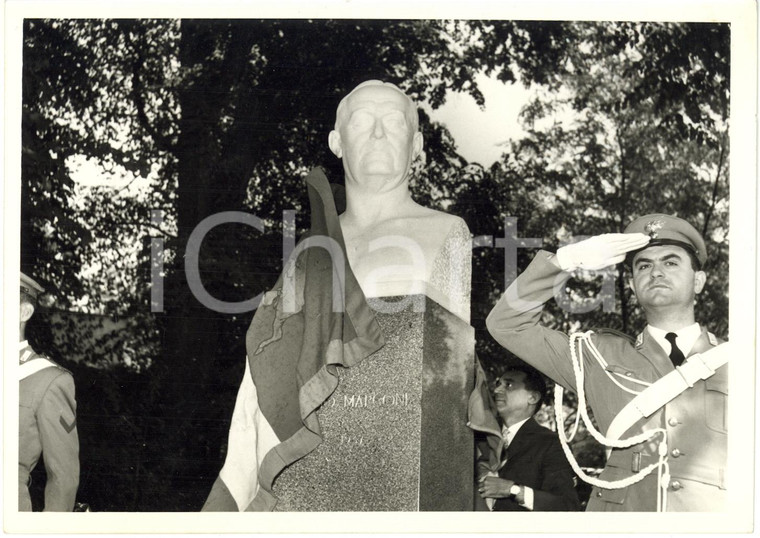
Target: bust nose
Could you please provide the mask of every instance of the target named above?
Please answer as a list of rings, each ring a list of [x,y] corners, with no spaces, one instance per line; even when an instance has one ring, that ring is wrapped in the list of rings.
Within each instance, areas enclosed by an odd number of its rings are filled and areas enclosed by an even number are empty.
[[[379,120],[375,120],[373,128],[372,135],[375,138],[381,138],[385,135],[384,129],[382,123],[383,122]]]

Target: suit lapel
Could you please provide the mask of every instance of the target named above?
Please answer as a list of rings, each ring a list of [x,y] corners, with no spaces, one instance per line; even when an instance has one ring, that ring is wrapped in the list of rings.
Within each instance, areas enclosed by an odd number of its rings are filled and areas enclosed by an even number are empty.
[[[532,446],[530,439],[540,427],[533,418],[529,418],[518,431],[513,439],[507,448],[508,459],[511,459]]]

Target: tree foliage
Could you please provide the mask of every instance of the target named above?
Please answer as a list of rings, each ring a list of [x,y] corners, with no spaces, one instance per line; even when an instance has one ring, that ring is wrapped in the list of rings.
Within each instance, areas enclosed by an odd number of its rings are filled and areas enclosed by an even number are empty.
[[[546,247],[555,248],[567,240],[612,231],[620,231],[636,216],[658,212],[676,214],[693,223],[705,236],[709,252],[707,289],[700,298],[699,319],[722,337],[727,333],[727,291],[725,282],[728,268],[728,66],[729,31],[727,26],[624,23],[613,24],[563,23],[564,38],[574,46],[565,46],[553,72],[544,75],[545,86],[522,112],[528,136],[511,143],[503,159],[481,175],[463,210],[472,216],[472,231],[503,229],[503,215],[517,216],[521,237],[541,237]],[[617,307],[607,316],[598,308],[581,318],[586,327],[609,326],[629,332],[640,329],[642,320],[623,284],[627,278],[621,267],[616,277],[618,288]],[[596,300],[598,286],[576,283],[576,299]],[[485,305],[484,315],[504,288],[505,282],[474,303]],[[555,309],[556,322],[567,329],[579,318]],[[498,273],[493,265],[483,268],[492,279]],[[524,268],[526,259],[521,251],[518,265]],[[706,34],[708,45],[698,37]]]
[[[184,267],[189,236],[205,218],[223,211],[245,211],[263,219],[264,232],[233,222],[210,229],[199,249],[199,275],[206,290],[217,299],[241,302],[272,286],[281,268],[283,210],[296,210],[299,234],[309,221],[302,177],[311,166],[324,166],[332,182],[341,183],[342,168],[325,143],[340,98],[359,82],[373,77],[396,83],[414,99],[439,107],[449,91],[466,92],[487,106],[474,78],[480,73],[537,89],[522,115],[527,136],[510,143],[501,160],[488,168],[465,161],[447,129],[420,111],[426,158],[416,167],[411,189],[419,202],[463,216],[475,235],[503,236],[506,216],[515,217],[519,236],[540,238],[548,249],[574,236],[619,230],[633,217],[652,211],[676,213],[698,225],[709,241],[708,287],[700,302],[701,321],[723,336],[727,329],[727,273],[729,29],[727,25],[502,21],[356,20],[26,20],[24,29],[22,154],[22,267],[57,291],[58,308],[128,320],[125,328],[98,341],[98,352],[81,353],[82,341],[48,341],[50,353],[59,358],[85,357],[72,367],[77,375],[83,440],[83,494],[96,510],[197,510],[222,463],[228,422],[243,369],[244,335],[252,313],[226,314],[207,309],[189,290]],[[484,333],[483,320],[506,284],[504,250],[483,246],[473,250],[473,317],[481,360],[492,366],[512,360]],[[641,321],[617,274],[616,313],[593,312],[575,317],[552,305],[546,321],[562,329],[600,325],[635,330]],[[575,282],[571,293],[580,301],[594,301],[600,282],[591,278]],[[151,290],[163,283],[163,312],[150,312]],[[162,244],[163,278],[157,281],[150,249]],[[535,251],[518,248],[516,266],[524,269]],[[109,453],[111,438],[122,448]],[[130,364],[112,364],[125,355]]]

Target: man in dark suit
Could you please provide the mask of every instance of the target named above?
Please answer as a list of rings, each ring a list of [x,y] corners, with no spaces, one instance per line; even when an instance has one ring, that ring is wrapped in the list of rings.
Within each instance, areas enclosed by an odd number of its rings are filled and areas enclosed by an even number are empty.
[[[517,511],[524,510],[547,511],[567,511],[580,510],[580,504],[574,488],[573,472],[562,450],[556,433],[539,425],[533,417],[541,406],[546,390],[545,382],[539,372],[525,365],[512,368],[499,378],[493,391],[493,398],[501,430],[501,441],[494,446],[482,442],[479,446],[482,455],[478,462],[478,490],[492,511]]]

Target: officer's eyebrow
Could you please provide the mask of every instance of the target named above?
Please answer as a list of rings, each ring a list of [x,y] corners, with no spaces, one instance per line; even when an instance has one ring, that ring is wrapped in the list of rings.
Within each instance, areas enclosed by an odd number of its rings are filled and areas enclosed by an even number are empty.
[[[662,261],[666,261],[674,258],[680,261],[683,259],[680,254],[676,252],[669,252],[655,259]],[[652,258],[642,257],[638,257],[634,262],[634,266],[638,266],[641,263],[647,263],[645,262],[651,263],[654,261]]]

